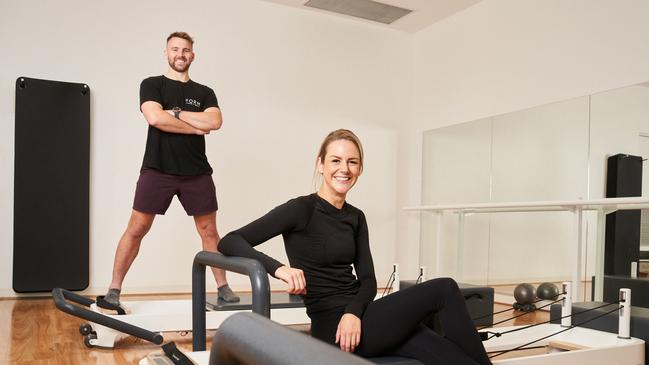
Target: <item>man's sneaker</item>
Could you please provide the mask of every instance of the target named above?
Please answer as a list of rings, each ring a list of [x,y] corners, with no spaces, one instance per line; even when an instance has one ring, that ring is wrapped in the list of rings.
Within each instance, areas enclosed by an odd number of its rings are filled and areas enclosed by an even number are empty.
[[[239,296],[236,295],[227,284],[223,286],[218,288],[218,299],[223,301],[232,303],[239,302],[240,300]]]
[[[104,298],[105,301],[114,306],[119,307],[120,305],[120,294],[121,290],[120,289],[110,288]]]
[[[121,307],[120,298],[120,289],[115,289],[111,288],[105,296],[98,296],[96,302],[97,306],[102,309],[101,312],[107,314],[115,314],[122,315],[127,313],[125,308]]]

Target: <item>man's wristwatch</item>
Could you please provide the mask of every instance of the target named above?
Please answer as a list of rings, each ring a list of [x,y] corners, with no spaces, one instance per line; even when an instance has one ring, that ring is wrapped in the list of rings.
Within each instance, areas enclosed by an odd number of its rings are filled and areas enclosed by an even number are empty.
[[[173,114],[176,119],[180,119],[179,117],[181,110],[179,107],[175,107],[172,109],[173,113]]]

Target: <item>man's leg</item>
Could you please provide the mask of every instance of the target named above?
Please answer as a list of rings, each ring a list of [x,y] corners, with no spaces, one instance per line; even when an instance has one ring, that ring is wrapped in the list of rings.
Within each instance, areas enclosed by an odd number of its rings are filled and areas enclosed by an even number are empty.
[[[203,250],[213,252],[218,252],[217,248],[220,237],[217,230],[216,221],[216,212],[217,211],[203,215],[198,215],[194,216],[195,224],[202,241]],[[218,292],[219,298],[228,302],[237,302],[241,299],[232,292],[228,285],[225,270],[216,268],[211,268],[217,284],[219,293]]]
[[[119,305],[119,296],[124,278],[137,255],[139,251],[140,245],[143,238],[148,232],[155,218],[155,214],[143,213],[132,209],[132,213],[126,230],[119,241],[115,256],[113,270],[112,281],[109,287],[109,294],[104,298],[112,304]]]

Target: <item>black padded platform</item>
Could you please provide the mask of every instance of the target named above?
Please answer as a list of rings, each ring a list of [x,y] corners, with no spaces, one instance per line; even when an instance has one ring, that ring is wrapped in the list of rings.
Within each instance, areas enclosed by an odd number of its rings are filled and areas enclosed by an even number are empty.
[[[631,315],[630,336],[645,340],[645,363],[649,363],[649,324],[649,309],[640,307],[633,306],[631,309]],[[616,307],[613,305],[578,315],[573,316],[581,311],[603,305],[606,302],[578,302],[572,304],[573,323],[577,323],[588,320],[609,311]],[[581,327],[613,333],[618,333],[618,312],[616,311],[590,322],[586,323]],[[552,323],[560,323],[561,311],[561,304],[555,304],[551,306],[550,317]],[[634,298],[632,294],[632,302],[634,302]]]
[[[413,359],[401,357],[397,357],[389,356],[390,357],[367,358],[365,359],[375,364],[398,365],[424,365],[420,361]]]
[[[207,294],[206,307],[211,310],[220,311],[245,310],[252,310],[252,295],[249,293],[238,294],[241,299],[239,302],[233,303],[226,302],[216,298],[218,294]],[[285,308],[297,308],[304,307],[304,303],[302,297],[298,295],[290,295],[286,293],[271,293],[270,304],[270,309]]]
[[[458,283],[460,290],[465,298],[467,309],[471,318],[476,318],[473,323],[477,326],[491,326],[493,322],[494,292],[494,288],[463,283]],[[415,280],[402,280],[400,283],[400,288],[405,289],[411,286],[415,285]],[[427,323],[430,326],[439,332],[439,327],[436,323],[436,320],[432,319],[436,324]]]

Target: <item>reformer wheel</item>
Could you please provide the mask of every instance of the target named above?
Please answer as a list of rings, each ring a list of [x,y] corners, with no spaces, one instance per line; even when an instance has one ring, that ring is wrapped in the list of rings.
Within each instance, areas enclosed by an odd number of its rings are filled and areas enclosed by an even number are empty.
[[[91,334],[87,334],[84,338],[84,345],[89,348],[92,348],[96,346],[92,344],[91,344],[90,340],[97,339],[97,335],[93,333],[89,333]]]
[[[84,324],[79,327],[79,331],[81,335],[85,336],[93,332],[92,330],[92,326],[90,324],[86,323],[87,324]]]

